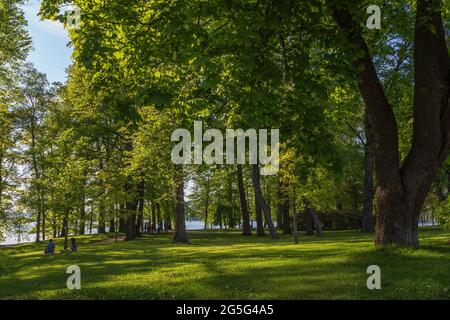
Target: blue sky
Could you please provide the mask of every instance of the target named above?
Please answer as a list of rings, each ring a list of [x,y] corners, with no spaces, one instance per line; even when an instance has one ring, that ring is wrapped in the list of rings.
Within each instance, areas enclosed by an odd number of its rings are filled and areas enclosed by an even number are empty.
[[[28,31],[33,40],[33,50],[31,51],[27,60],[33,63],[40,72],[46,73],[49,81],[53,82],[57,81],[64,82],[66,77],[65,70],[71,63],[70,57],[72,49],[66,46],[69,42],[68,32],[64,28],[62,24],[58,22],[48,21],[41,21],[38,16],[40,0],[28,0],[23,7],[28,24]]]
[[[70,58],[72,50],[67,47],[69,40],[68,33],[63,27],[61,23],[49,21],[41,21],[37,15],[39,11],[39,5],[40,1],[36,0],[28,0],[23,8],[28,24],[28,31],[33,40],[33,49],[28,56],[27,61],[32,62],[39,71],[47,74],[49,82],[64,82],[66,78],[65,69],[72,63]],[[6,240],[0,244],[14,244],[17,240],[8,236]],[[28,240],[35,239],[32,235]],[[28,239],[22,239],[23,242]]]

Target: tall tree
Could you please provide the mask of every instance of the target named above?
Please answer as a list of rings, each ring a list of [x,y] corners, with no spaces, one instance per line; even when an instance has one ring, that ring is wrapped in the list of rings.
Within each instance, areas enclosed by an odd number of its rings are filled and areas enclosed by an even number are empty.
[[[421,209],[437,171],[448,156],[450,145],[450,80],[448,76],[450,68],[450,59],[445,37],[445,31],[442,19],[445,1],[437,1],[417,0],[414,39],[414,81],[413,128],[412,145],[405,159],[400,162],[398,128],[395,115],[376,70],[372,56],[355,13],[356,6],[347,2],[329,0],[328,4],[334,19],[348,42],[357,52],[353,61],[357,69],[356,74],[359,89],[367,107],[370,118],[373,122],[375,150],[375,160],[377,184],[377,222],[375,244],[380,245],[394,244],[415,247],[419,246],[418,225]]]

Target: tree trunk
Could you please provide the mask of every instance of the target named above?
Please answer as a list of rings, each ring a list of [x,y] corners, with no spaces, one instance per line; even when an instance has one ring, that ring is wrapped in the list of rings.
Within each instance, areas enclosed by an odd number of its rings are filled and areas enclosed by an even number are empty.
[[[295,186],[296,185],[292,184],[292,195],[291,199],[292,205],[291,205],[293,213],[293,217],[294,233],[294,243],[297,244],[299,243],[298,234],[297,214],[296,208],[295,194]]]
[[[262,237],[265,236],[265,232],[264,227],[262,210],[260,204],[257,199],[256,194],[255,196],[255,208],[256,232],[258,237]]]
[[[174,198],[175,210],[176,217],[175,220],[175,232],[173,242],[180,243],[189,243],[187,236],[185,221],[185,214],[184,191],[184,183],[183,170],[182,165],[176,165],[175,170],[175,181],[176,185]]]
[[[281,180],[278,183],[278,204],[277,209],[282,216],[283,226],[283,234],[291,234],[291,221],[289,211],[289,199],[287,191],[288,187],[285,182],[284,184]]]
[[[161,206],[159,200],[156,204],[157,220],[157,226],[158,228],[157,233],[159,234],[161,230],[162,226],[161,208]]]
[[[63,218],[62,231],[63,232],[61,232],[64,237],[64,250],[67,250],[68,248],[68,236],[69,232],[68,227],[68,212],[67,210]]]
[[[316,232],[317,236],[322,236],[323,234],[322,227],[321,229],[320,221],[316,212],[314,209],[311,208],[309,209],[312,220],[313,220],[316,227]]]
[[[84,235],[85,234],[86,224],[86,214],[85,203],[84,200],[80,208],[80,218],[79,233],[80,235]]]
[[[111,219],[110,220],[109,224],[110,228],[109,226],[109,231],[110,233],[114,233],[116,232],[115,223],[115,219],[113,218]]]
[[[46,213],[44,210],[42,217],[42,240],[45,241],[46,239]]]
[[[127,202],[126,207],[127,216],[126,223],[126,228],[125,241],[127,241],[131,240],[135,238],[137,234],[136,231],[136,219],[137,201],[135,200],[131,200],[133,201]]]
[[[277,218],[276,216],[277,229],[279,229],[283,227],[283,214],[282,207],[281,203],[278,203],[277,206]]]
[[[372,219],[373,215],[374,177],[374,160],[373,147],[374,149],[373,130],[371,124],[370,118],[366,107],[364,118],[364,126],[366,139],[364,149],[365,147],[364,158],[364,203],[362,221],[362,231],[367,232],[373,231],[373,221]]]
[[[139,183],[138,188],[139,203],[138,206],[138,216],[136,224],[136,235],[140,236],[142,231],[144,218],[143,216],[145,196],[145,182],[143,177]]]
[[[260,183],[260,179],[259,166],[258,164],[253,164],[252,167],[252,178],[254,190],[256,201],[260,206],[264,214],[264,217],[270,232],[272,238],[278,238],[278,236],[275,228],[272,221],[271,216],[270,209],[265,200],[262,194]]]
[[[156,227],[156,205],[154,199],[151,203],[151,222],[150,224],[151,228],[152,233]]]
[[[119,232],[124,233],[126,233],[127,229],[126,220],[126,215],[125,204],[120,204],[119,209],[120,214],[119,221]]]
[[[250,216],[248,210],[246,196],[244,188],[243,179],[242,166],[241,164],[237,164],[237,171],[238,185],[240,202],[241,208],[242,218],[243,220],[242,225],[243,235],[246,236],[251,236]]]
[[[40,237],[41,221],[41,213],[40,209],[38,209],[36,225],[36,238],[35,242],[40,242]]]
[[[105,217],[104,206],[102,197],[101,197],[100,197],[98,209],[99,210],[98,217],[98,228],[97,232],[100,234],[102,234],[106,233],[105,221]],[[102,171],[104,167],[103,157],[102,159],[100,156],[99,161],[99,170]],[[97,146],[98,152],[100,152],[100,147],[99,145]],[[102,194],[101,196],[103,195],[103,191]]]
[[[377,200],[377,208],[379,208],[376,224],[376,234],[375,245],[381,245],[394,244],[402,246],[419,247],[418,232],[418,227],[420,214],[420,210],[424,202],[422,201],[416,204],[412,203],[414,199],[410,196],[409,201],[405,199],[403,192],[396,193],[396,195],[381,197],[381,190],[379,190]]]
[[[127,202],[125,207],[126,211],[126,228],[125,241],[127,241],[131,240],[135,238],[137,234],[136,229],[136,221],[138,201],[134,195],[135,193],[132,187],[131,188],[132,182],[127,182],[126,187],[127,194],[132,194],[133,199]]]
[[[101,203],[99,206],[98,224],[98,232],[99,234],[103,234],[106,233],[106,228],[104,219],[105,219],[104,207]]]
[[[314,234],[313,227],[313,220],[308,207],[305,207],[304,214],[304,220],[306,231],[306,235],[312,235]]]
[[[210,199],[210,177],[208,173],[206,184],[206,197],[205,204],[204,223],[204,229],[206,230],[207,228],[209,211]]]

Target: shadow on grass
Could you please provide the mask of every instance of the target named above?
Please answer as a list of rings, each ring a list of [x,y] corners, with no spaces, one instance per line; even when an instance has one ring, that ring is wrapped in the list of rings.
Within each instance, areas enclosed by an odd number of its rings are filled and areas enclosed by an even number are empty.
[[[418,250],[403,249],[375,250],[372,245],[373,235],[348,231],[342,232],[328,232],[324,238],[304,237],[299,245],[292,244],[290,236],[283,236],[278,240],[263,239],[254,237],[241,237],[238,232],[193,232],[189,234],[194,245],[171,244],[171,235],[146,236],[130,242],[110,243],[92,245],[95,240],[88,237],[80,239],[80,252],[74,254],[66,253],[49,256],[21,249],[19,253],[12,251],[8,260],[7,272],[0,276],[0,298],[63,299],[314,299],[450,299],[449,292],[444,290],[450,288],[450,247],[437,242],[427,242]],[[80,265],[82,272],[82,290],[72,291],[66,289],[66,267],[73,264]],[[369,291],[366,286],[367,267],[374,264],[380,266],[382,273],[382,290]],[[423,240],[435,238],[442,239],[442,233],[434,229],[425,231],[421,236]]]

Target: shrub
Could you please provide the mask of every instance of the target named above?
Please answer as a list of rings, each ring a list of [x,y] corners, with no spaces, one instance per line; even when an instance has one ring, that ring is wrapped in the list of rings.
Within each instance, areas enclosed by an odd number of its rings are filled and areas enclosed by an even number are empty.
[[[317,212],[321,225],[322,229],[327,230],[343,230],[360,229],[362,226],[362,213],[351,210],[329,210],[321,212]],[[302,212],[298,217],[298,226],[299,230],[306,230],[304,213]]]

